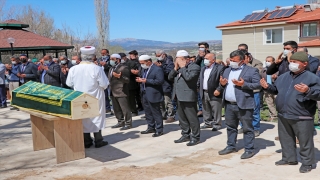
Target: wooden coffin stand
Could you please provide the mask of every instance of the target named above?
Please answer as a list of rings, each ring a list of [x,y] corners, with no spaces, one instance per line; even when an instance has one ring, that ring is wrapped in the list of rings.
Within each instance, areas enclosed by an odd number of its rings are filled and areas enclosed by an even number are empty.
[[[27,109],[21,108],[21,110],[30,114],[31,126],[32,130],[33,146],[34,151],[52,148],[56,148],[56,159],[57,163],[61,163],[75,160],[85,158],[84,139],[83,135],[83,131],[82,118],[88,118],[95,117],[99,115],[99,107],[98,100],[91,96],[85,94],[71,102],[72,108],[72,115],[70,118],[55,116]]]

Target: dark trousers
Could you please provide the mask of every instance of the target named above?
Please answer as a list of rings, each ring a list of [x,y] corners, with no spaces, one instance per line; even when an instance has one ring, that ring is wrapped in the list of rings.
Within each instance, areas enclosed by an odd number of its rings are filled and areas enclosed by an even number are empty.
[[[160,108],[160,102],[158,103],[152,103],[150,102],[145,94],[142,94],[143,106],[144,106],[145,114],[148,125],[148,129],[156,129],[157,132],[163,132],[163,123],[162,114]]]
[[[129,92],[129,96],[128,98],[129,102],[129,106],[132,113],[138,113],[136,105],[137,104],[136,101],[136,91],[138,90],[130,90]],[[141,101],[140,102],[141,104]]]
[[[313,119],[311,120],[291,120],[283,118],[279,116],[278,125],[279,140],[280,140],[282,151],[282,160],[286,161],[291,162],[297,161],[296,146],[296,137],[298,137],[300,150],[299,153],[301,157],[301,161],[302,165],[311,165],[315,163],[314,144],[313,136],[314,130],[314,123]]]
[[[236,148],[236,146],[238,130],[237,128],[239,124],[239,120],[241,122],[243,126],[242,126],[244,134],[243,137],[245,149],[245,151],[252,152],[253,152],[254,148],[254,138],[255,140],[253,125],[252,126],[253,113],[253,109],[240,109],[237,104],[234,104],[226,103],[225,116],[227,131],[228,140],[227,141],[227,148],[231,149],[232,148]]]
[[[101,143],[103,140],[102,134],[100,129],[100,131],[98,132],[93,133],[94,135],[94,143],[97,144]],[[90,145],[92,142],[93,141],[90,135],[90,133],[84,133],[84,144],[86,145]]]
[[[111,108],[109,96],[108,88],[104,90],[105,94],[106,109],[107,110],[111,110]]]
[[[128,98],[126,97],[115,97],[111,96],[112,101],[113,105],[114,113],[119,123],[124,124],[122,125],[132,126],[132,117],[131,110],[128,103]],[[120,120],[122,119],[123,116],[124,118],[124,120]]]
[[[178,100],[177,99],[178,105],[178,109],[177,107],[179,117],[179,121],[182,132],[181,131],[182,136],[189,136],[191,139],[200,140],[200,124],[197,115],[197,102],[182,102]]]
[[[0,87],[0,102],[2,106],[6,106],[7,105],[6,102],[6,97],[7,99],[6,95],[6,91],[5,84],[1,84]]]

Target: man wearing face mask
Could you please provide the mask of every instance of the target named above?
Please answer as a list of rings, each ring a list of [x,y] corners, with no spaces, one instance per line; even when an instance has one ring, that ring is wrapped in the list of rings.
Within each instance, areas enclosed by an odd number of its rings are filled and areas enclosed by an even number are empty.
[[[175,113],[174,108],[172,102],[172,88],[173,84],[171,80],[170,82],[168,78],[169,73],[173,70],[174,66],[174,65],[173,61],[169,58],[167,58],[167,56],[163,50],[157,50],[155,54],[156,54],[157,60],[154,64],[157,66],[162,68],[164,75],[164,82],[162,86],[162,87],[164,94],[164,100],[161,104],[161,108],[162,114],[163,119],[166,119],[165,123],[171,123],[175,121],[174,116],[175,118]]]
[[[81,57],[76,55],[77,56],[72,56],[72,60],[71,61],[72,65],[76,65],[80,64],[81,60]]]
[[[316,74],[318,69],[319,63],[319,59],[310,55],[309,53],[308,55],[308,49],[305,47],[298,47],[297,52],[303,52],[307,54],[308,58],[308,65],[306,69],[307,70],[308,70],[313,73]]]
[[[267,104],[269,112],[269,115],[270,117],[268,121],[273,121],[277,120],[277,112],[275,106],[275,95],[271,94],[264,90],[265,100]],[[277,73],[276,73],[272,75],[268,75],[266,74],[267,68],[271,66],[275,61],[275,58],[271,56],[267,56],[269,57],[266,57],[266,63],[265,61],[266,69],[265,67],[262,74],[262,78],[266,80],[268,84],[273,84],[275,80],[277,77]]]
[[[212,132],[221,129],[221,125],[222,101],[223,87],[221,86],[219,81],[225,68],[224,65],[216,64],[216,55],[213,53],[209,53],[205,55],[204,64],[206,66],[201,68],[200,76],[198,84],[201,98],[203,107],[203,117],[204,125],[200,128],[204,129],[208,128],[212,128]]]
[[[308,63],[308,57],[306,53],[302,52],[296,52],[291,57],[289,61],[290,63],[288,67],[290,71],[278,77],[274,84],[268,84],[264,78],[260,82],[262,87],[270,93],[277,95],[276,102],[276,107],[278,111],[278,130],[282,151],[282,159],[274,163],[277,165],[298,165],[296,150],[296,136],[299,140],[300,154],[302,164],[299,170],[301,174],[312,171],[312,166],[315,162],[314,145],[313,137],[314,127],[314,117],[316,109],[316,104],[320,99],[320,78],[311,72],[306,70]]]
[[[151,137],[158,137],[163,135],[163,122],[160,107],[161,102],[164,100],[163,96],[163,92],[162,85],[164,81],[164,75],[163,70],[159,67],[153,64],[150,56],[146,55],[142,55],[139,57],[139,61],[143,70],[142,69],[141,77],[136,77],[136,82],[141,83],[140,86],[142,96],[142,100],[145,112],[146,119],[148,124],[147,130],[141,132],[141,134],[145,134],[154,133]]]
[[[245,57],[245,53],[241,50],[237,50],[230,53],[230,66],[224,72],[222,77],[220,77],[220,85],[224,88],[223,101],[223,105],[225,105],[225,117],[227,129],[227,134],[228,138],[227,143],[227,147],[219,152],[219,155],[224,155],[238,151],[236,150],[236,145],[238,130],[237,128],[240,120],[243,126],[243,134],[245,152],[241,155],[241,159],[246,159],[250,158],[255,155],[254,148],[254,131],[252,122],[253,120],[253,113],[256,106],[254,99],[254,95],[253,90],[261,88],[260,83],[261,78],[259,74],[259,69],[248,66],[244,63]]]
[[[60,68],[61,66],[60,78],[61,84],[63,88],[65,88],[69,89],[70,87],[66,85],[66,80],[68,75],[69,69],[73,66],[72,61],[71,63],[65,55],[63,55],[59,57],[60,63],[61,63]]]
[[[174,141],[176,143],[181,143],[189,141],[186,146],[192,146],[197,145],[200,141],[200,126],[199,121],[197,115],[197,83],[200,73],[200,66],[194,63],[190,62],[189,55],[187,51],[183,50],[179,50],[176,55],[175,66],[173,70],[169,74],[168,79],[174,82],[172,99],[177,99],[178,106],[177,111],[178,109],[179,120],[180,126],[182,130],[182,135],[179,139]]]
[[[127,57],[125,53],[119,53],[119,54],[121,58],[121,64],[126,65],[128,61]]]
[[[110,86],[110,96],[112,100],[114,112],[118,122],[116,125],[112,126],[112,128],[122,128],[119,130],[127,130],[131,128],[132,128],[132,117],[131,112],[128,101],[129,90],[130,72],[127,66],[121,63],[121,56],[118,54],[112,54],[110,60],[110,64],[113,68],[110,68],[108,78],[109,78]]]
[[[21,64],[17,74],[20,79],[20,83],[21,85],[31,80],[32,81],[38,81],[38,76],[37,69],[38,69],[37,65],[28,62],[27,59],[26,55],[22,54],[21,56],[20,54],[20,60],[22,64]]]
[[[40,65],[39,67],[38,74],[40,77],[40,82],[44,84],[61,87],[60,75],[61,69],[59,64],[55,63],[50,55],[46,55],[43,59],[44,59],[44,65]]]
[[[280,53],[280,54],[274,63],[267,68],[267,73],[268,75],[272,75],[278,72],[278,76],[279,76],[289,71],[289,62],[290,56],[296,52],[297,52],[297,48],[298,46],[296,42],[294,41],[288,41],[284,43],[283,42],[284,49],[282,53]]]

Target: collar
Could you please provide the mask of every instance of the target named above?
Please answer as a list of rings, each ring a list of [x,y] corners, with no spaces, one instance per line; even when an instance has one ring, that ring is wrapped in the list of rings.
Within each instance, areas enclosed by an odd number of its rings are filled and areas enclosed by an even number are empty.
[[[294,74],[294,73],[290,71],[290,75],[294,78],[298,77],[299,76],[305,72],[307,71],[305,70],[303,70],[303,71],[297,74]]]

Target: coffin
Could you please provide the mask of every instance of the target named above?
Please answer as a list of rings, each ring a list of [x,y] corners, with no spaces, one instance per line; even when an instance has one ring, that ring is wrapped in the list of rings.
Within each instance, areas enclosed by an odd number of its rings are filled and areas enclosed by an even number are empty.
[[[99,116],[99,103],[98,99],[85,93],[62,88],[58,87],[30,81],[12,91],[12,96],[11,105],[15,107],[34,111],[70,119],[78,119],[89,118]]]

